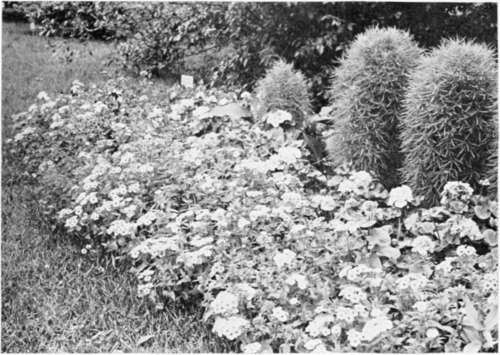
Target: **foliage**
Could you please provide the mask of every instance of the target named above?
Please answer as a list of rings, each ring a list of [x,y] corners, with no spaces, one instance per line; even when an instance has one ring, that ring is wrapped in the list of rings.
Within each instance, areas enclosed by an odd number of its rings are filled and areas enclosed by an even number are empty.
[[[57,2],[54,1],[50,2],[24,2],[16,3],[14,6],[25,14],[29,21],[39,26],[38,33],[43,36],[56,36],[78,38],[87,38],[102,39],[121,38],[122,35],[116,27],[116,20],[122,17],[126,16],[128,5],[118,2]]]
[[[291,114],[295,125],[299,128],[303,126],[306,117],[310,115],[312,111],[308,84],[302,73],[294,70],[292,65],[282,61],[277,61],[266,73],[264,77],[257,82],[255,90],[256,100],[256,118],[261,119],[268,113],[279,110],[285,111]]]
[[[373,172],[385,186],[395,186],[399,182],[397,171],[401,166],[400,143],[398,131],[398,125],[401,115],[403,98],[408,84],[408,73],[416,66],[421,51],[408,33],[392,28],[385,29],[373,28],[359,35],[349,48],[335,71],[330,95],[332,99],[331,122],[334,127],[334,136],[338,146],[328,153],[336,160],[352,161],[355,168]]]
[[[404,105],[405,112],[401,124],[401,132],[402,150],[404,154],[403,179],[419,194],[423,195],[428,202],[436,201],[443,186],[450,180],[466,181],[476,187],[485,170],[488,159],[488,154],[496,126],[494,122],[496,112],[497,70],[493,51],[484,45],[462,40],[446,40],[419,63],[418,67],[412,74]]]
[[[189,3],[151,3],[140,5],[126,17],[124,17],[122,27],[133,28],[131,35],[119,48],[123,63],[126,67],[139,73],[143,71],[147,74],[159,75],[163,72],[178,73],[185,58],[204,50],[207,46],[212,44],[214,37],[222,24],[225,5],[216,3],[211,4]]]
[[[293,3],[248,3],[232,3],[227,12],[227,28],[222,38],[227,39],[238,51],[217,66],[225,73],[225,82],[235,82],[251,90],[256,80],[262,76],[266,68],[277,58],[282,58],[304,73],[311,83],[314,108],[318,109],[326,104],[331,69],[336,66],[348,45],[356,35],[373,26],[387,27],[392,26],[409,30],[419,45],[425,48],[436,46],[443,36],[460,36],[468,38],[475,38],[495,46],[497,42],[496,28],[497,24],[496,4],[490,3],[477,4],[437,3],[338,2],[318,3],[297,2]]]
[[[161,308],[174,299],[200,300],[205,312],[203,320],[221,338],[247,352],[276,351],[355,351],[376,352],[497,351],[497,203],[473,192],[469,185],[452,181],[444,187],[440,206],[429,209],[417,208],[419,199],[407,185],[387,191],[365,171],[355,172],[339,166],[334,175],[324,176],[308,162],[304,143],[278,126],[271,129],[260,121],[252,122],[227,111],[237,103],[235,95],[198,88],[188,91],[175,87],[166,92],[154,93],[148,80],[130,89],[120,81],[106,84],[105,89],[80,87],[74,96],[63,95],[46,101],[44,94],[29,112],[19,116],[18,139],[9,146],[39,169],[41,176],[51,177],[49,166],[57,148],[42,161],[25,147],[49,130],[64,137],[69,125],[75,124],[73,115],[63,116],[61,125],[48,129],[60,102],[66,102],[70,111],[80,112],[87,101],[86,116],[79,121],[94,122],[96,100],[102,102],[104,115],[115,116],[111,138],[95,134],[95,144],[79,144],[74,160],[78,167],[70,172],[57,159],[52,162],[64,175],[74,177],[56,217],[60,227],[86,243],[81,253],[93,255],[101,250],[132,263],[131,271],[139,278],[138,293]],[[110,93],[121,103],[116,115],[112,101],[104,101]],[[52,195],[49,187],[41,197]]]
[[[340,2],[311,3],[305,2],[249,2],[192,4],[180,3],[126,3],[55,2],[46,4],[34,3],[23,3],[22,7],[41,24],[43,33],[57,35],[128,38],[129,42],[122,53],[127,66],[160,74],[156,68],[166,68],[173,71],[172,65],[181,65],[185,57],[204,49],[209,59],[214,53],[218,58],[211,63],[211,75],[202,80],[219,85],[232,84],[251,91],[257,81],[277,58],[282,58],[304,74],[310,82],[314,109],[318,109],[326,104],[331,69],[337,64],[347,46],[356,35],[375,25],[383,27],[393,26],[410,31],[421,46],[427,48],[437,45],[443,36],[458,36],[477,39],[493,46],[497,45],[497,12],[495,3],[434,3]],[[179,26],[179,21],[175,19],[171,25],[168,17],[179,8],[184,8],[186,26]],[[57,9],[67,9],[65,15]],[[133,37],[138,30],[139,37]]]

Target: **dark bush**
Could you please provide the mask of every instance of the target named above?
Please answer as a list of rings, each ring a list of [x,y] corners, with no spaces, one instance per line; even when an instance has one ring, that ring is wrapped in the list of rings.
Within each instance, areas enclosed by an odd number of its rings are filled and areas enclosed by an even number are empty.
[[[487,168],[489,150],[495,135],[494,116],[496,112],[497,70],[494,52],[485,45],[463,40],[446,40],[421,61],[418,67],[412,74],[404,105],[404,116],[401,122],[401,132],[402,150],[404,154],[404,164],[402,170],[404,182],[408,184],[419,194],[423,195],[428,203],[437,201],[439,192],[447,181],[464,181],[476,186]]]

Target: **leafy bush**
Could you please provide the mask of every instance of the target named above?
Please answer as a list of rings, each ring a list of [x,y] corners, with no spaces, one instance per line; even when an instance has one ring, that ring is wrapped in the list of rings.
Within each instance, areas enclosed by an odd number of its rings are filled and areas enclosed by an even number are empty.
[[[292,65],[282,61],[277,61],[266,73],[264,77],[257,82],[255,90],[256,98],[256,117],[261,120],[265,114],[270,112],[279,110],[286,111],[292,115],[294,123],[298,127],[303,127],[305,118],[312,113],[308,83],[302,73],[294,70]]]
[[[28,18],[32,22],[39,26],[39,34],[43,36],[56,36],[78,38],[88,38],[101,39],[122,38],[123,35],[117,27],[117,19],[126,16],[129,5],[119,2],[83,2],[22,2],[15,4],[15,7],[23,12]]]
[[[221,24],[225,8],[223,4],[171,3],[148,3],[136,8],[124,21],[128,26],[135,30],[125,43],[120,46],[120,52],[124,66],[139,73],[143,71],[149,74],[159,75],[165,72],[172,73],[178,73],[186,57],[203,50],[213,42],[213,38]]]
[[[219,336],[246,352],[279,351],[353,351],[378,352],[497,351],[497,203],[474,193],[468,184],[452,182],[444,187],[440,206],[429,209],[418,208],[418,198],[407,185],[387,191],[366,172],[352,172],[346,167],[338,167],[334,175],[324,176],[308,162],[304,142],[289,135],[279,126],[271,129],[259,120],[245,120],[228,109],[236,104],[235,95],[199,88],[186,92],[177,87],[164,91],[155,90],[147,80],[133,87],[119,81],[107,83],[106,90],[80,88],[74,97],[66,95],[38,103],[18,120],[23,123],[16,140],[10,143],[26,161],[38,166],[42,177],[51,176],[47,167],[54,155],[43,158],[24,148],[49,131],[66,131],[75,119],[70,115],[62,117],[62,124],[47,128],[55,113],[42,105],[65,99],[70,111],[87,110],[90,123],[96,100],[103,102],[109,115],[118,109],[101,96],[110,91],[120,104],[112,136],[113,143],[79,144],[74,172],[60,171],[65,175],[74,176],[73,185],[63,194],[64,207],[57,212],[58,224],[85,242],[81,252],[92,254],[102,250],[132,262],[131,270],[139,279],[138,294],[150,300],[160,309],[175,298],[199,301],[205,310],[204,322]],[[45,197],[52,194],[50,187],[41,192]]]
[[[355,168],[374,172],[385,186],[396,186],[399,180],[397,172],[401,165],[400,144],[397,130],[402,108],[402,102],[408,82],[408,74],[417,64],[420,50],[408,33],[392,28],[386,29],[372,28],[357,37],[345,54],[334,74],[331,92],[332,102],[331,119],[337,142],[336,149],[329,153],[335,159],[341,159],[353,162]]]
[[[402,150],[404,154],[403,179],[419,194],[423,195],[428,202],[436,201],[443,186],[450,180],[466,181],[476,187],[485,170],[488,159],[488,153],[495,131],[494,117],[496,113],[497,69],[493,51],[484,45],[462,40],[446,40],[421,61],[418,67],[412,74],[408,91],[405,100],[405,112],[401,124],[401,132]]]

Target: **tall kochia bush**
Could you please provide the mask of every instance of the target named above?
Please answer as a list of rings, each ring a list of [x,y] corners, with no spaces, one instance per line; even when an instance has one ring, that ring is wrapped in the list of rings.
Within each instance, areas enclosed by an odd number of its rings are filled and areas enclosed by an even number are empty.
[[[490,150],[495,131],[494,117],[496,112],[497,70],[493,51],[484,45],[458,39],[444,41],[427,56],[423,58],[411,77],[410,85],[405,101],[405,111],[401,126],[402,150],[405,156],[402,172],[404,181],[412,187],[416,192],[425,196],[427,203],[438,200],[438,193],[447,181],[458,180],[476,184],[487,169]]]
[[[255,89],[256,99],[255,109],[257,118],[261,118],[267,113],[276,110],[283,110],[288,112],[293,116],[296,126],[301,127],[307,115],[312,112],[311,105],[311,99],[308,82],[302,73],[293,69],[293,65],[280,60],[274,63],[272,67],[266,71],[265,76],[258,81]]]
[[[332,115],[332,122],[334,129],[334,146],[329,153],[334,161],[352,161],[355,169],[371,171],[378,177],[385,186],[394,186],[398,184],[398,176],[397,172],[401,165],[400,143],[397,130],[399,120],[402,113],[402,103],[407,87],[409,72],[416,67],[421,51],[408,32],[392,28],[383,29],[372,28],[357,37],[341,60],[340,64],[334,73],[331,91]]]

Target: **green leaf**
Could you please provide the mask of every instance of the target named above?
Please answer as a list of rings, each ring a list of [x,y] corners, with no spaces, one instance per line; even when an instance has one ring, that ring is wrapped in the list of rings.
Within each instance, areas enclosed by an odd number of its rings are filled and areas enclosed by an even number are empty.
[[[482,343],[478,342],[472,342],[468,344],[463,348],[462,352],[467,353],[478,353],[482,346]]]
[[[393,247],[387,246],[383,246],[378,250],[378,254],[381,256],[384,256],[395,261],[396,260],[400,257],[401,253],[400,253],[399,249]]]
[[[479,313],[475,308],[470,300],[471,299],[466,298],[465,301],[465,315],[462,321],[463,326],[468,326],[473,328],[477,330],[482,330],[483,328],[481,322]]]
[[[495,304],[490,307],[490,308],[489,312],[484,321],[484,329],[488,331],[492,330],[498,326],[498,306],[499,305]]]
[[[474,207],[474,211],[476,216],[480,219],[485,220],[483,219],[488,219],[490,216],[491,215],[489,210],[487,206],[483,206],[479,205]]]
[[[495,246],[499,243],[498,242],[497,232],[491,229],[487,229],[483,231],[482,236],[485,241],[491,246]]]

